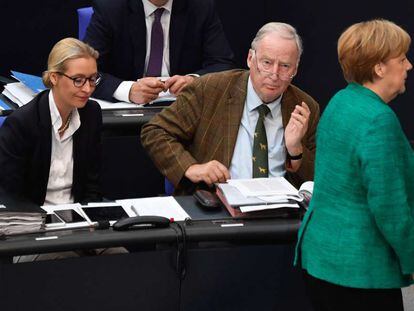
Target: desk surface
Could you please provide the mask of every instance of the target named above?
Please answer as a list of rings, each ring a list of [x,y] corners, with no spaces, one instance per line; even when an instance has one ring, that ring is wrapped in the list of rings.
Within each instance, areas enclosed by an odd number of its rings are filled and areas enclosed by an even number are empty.
[[[115,127],[136,127],[137,125],[141,126],[146,123],[156,114],[162,110],[162,108],[149,108],[141,107],[143,108],[131,109],[124,109],[104,110],[102,111],[103,125],[103,129],[111,129]]]
[[[189,222],[184,222],[188,242],[214,241],[255,242],[289,243],[295,240],[300,224],[300,220],[297,214],[289,218],[272,218],[236,220],[231,218],[225,209],[215,211],[204,211],[191,196],[176,197],[176,199],[193,219]],[[0,242],[0,256],[8,256],[78,249],[123,246],[133,246],[158,243],[175,243],[177,238],[176,228],[173,223],[169,228],[155,229],[140,229],[121,232],[110,229],[106,230],[83,229],[73,230],[67,230],[7,237]],[[237,223],[243,226],[222,227],[223,223],[228,224]],[[58,237],[44,240],[36,240],[37,237],[49,237]]]

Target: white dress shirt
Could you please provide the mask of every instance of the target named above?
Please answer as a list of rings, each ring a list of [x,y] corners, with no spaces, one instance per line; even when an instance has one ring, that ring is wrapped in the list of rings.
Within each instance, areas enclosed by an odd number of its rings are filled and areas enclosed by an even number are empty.
[[[246,99],[233,155],[230,167],[230,175],[232,179],[252,178],[252,159],[254,135],[255,129],[259,115],[258,109],[255,109],[263,103],[255,91],[249,77],[248,83]],[[271,112],[265,116],[264,122],[268,144],[269,177],[284,176],[286,172],[285,168],[286,152],[284,137],[284,131],[281,110],[281,100],[283,95],[271,103],[267,104]]]
[[[62,124],[62,119],[58,110],[54,99],[52,90],[50,90],[49,97],[49,104],[52,128],[52,144],[50,170],[45,201],[44,205],[50,205],[70,203],[74,202],[73,196],[71,192],[73,181],[73,135],[80,126],[81,124],[79,114],[77,109],[73,109],[69,126],[61,138],[58,131]]]
[[[173,0],[169,0],[162,8],[165,9],[161,17],[161,23],[163,31],[164,42],[163,49],[163,57],[161,73],[162,77],[170,77],[170,68],[169,45],[169,33],[172,5]],[[148,65],[150,53],[151,41],[151,34],[152,26],[154,19],[154,14],[155,10],[159,8],[153,4],[148,0],[136,0],[138,1],[142,1],[144,10],[146,26],[146,49],[145,68],[144,72],[146,72]],[[118,100],[126,102],[129,102],[129,93],[132,86],[135,81],[123,81],[118,87],[112,96]]]

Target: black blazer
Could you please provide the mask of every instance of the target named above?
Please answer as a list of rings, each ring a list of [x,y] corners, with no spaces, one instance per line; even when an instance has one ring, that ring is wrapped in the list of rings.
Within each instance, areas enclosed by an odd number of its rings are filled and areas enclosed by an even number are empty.
[[[93,96],[107,100],[114,100],[112,95],[121,82],[125,80],[133,81],[143,77],[145,67],[146,47],[146,29],[144,8],[141,0],[95,0],[93,4],[94,12],[86,34],[85,41],[100,52],[100,56],[98,60],[99,68],[103,73],[103,79],[97,88]],[[222,25],[216,12],[213,0],[173,0],[169,34],[170,62],[170,75],[183,75],[193,73],[202,75],[206,73],[230,69],[234,68],[233,54],[223,31]]]
[[[39,205],[43,205],[46,195],[51,159],[51,150],[52,128],[48,97],[49,91],[44,91],[38,95],[28,104],[18,109],[8,116],[0,130],[0,190],[29,200]],[[73,157],[74,161],[72,193],[76,202],[101,200],[101,194],[99,177],[101,157],[101,138],[102,116],[100,107],[95,101],[88,101],[85,107],[78,110],[82,126],[75,133],[73,139]]]

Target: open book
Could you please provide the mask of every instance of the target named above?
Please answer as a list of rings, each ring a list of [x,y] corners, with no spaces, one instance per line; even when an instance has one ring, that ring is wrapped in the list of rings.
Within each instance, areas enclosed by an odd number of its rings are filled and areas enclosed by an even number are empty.
[[[283,209],[299,209],[301,205],[306,208],[312,195],[313,187],[313,182],[307,182],[303,184],[299,190],[298,190],[283,177],[278,177],[274,178],[264,178],[246,179],[230,180],[226,183],[217,184],[217,194],[232,216],[235,217],[246,216],[245,213],[268,210]]]

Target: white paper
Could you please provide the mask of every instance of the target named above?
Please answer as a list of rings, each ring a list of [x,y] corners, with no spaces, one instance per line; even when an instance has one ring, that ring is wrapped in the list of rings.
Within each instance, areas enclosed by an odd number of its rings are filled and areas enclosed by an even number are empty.
[[[13,83],[9,83],[4,86],[5,90],[6,90],[16,98],[24,105],[31,101],[35,96],[36,95],[31,89],[26,86],[21,82],[15,82]],[[20,106],[18,102],[17,104]],[[7,96],[6,93],[5,96]]]
[[[244,196],[249,197],[271,196],[284,195],[298,195],[298,190],[293,186],[283,177],[275,177],[273,178],[263,178],[241,179],[232,179],[228,180],[229,184],[237,188]]]
[[[252,205],[246,206],[240,206],[240,211],[243,212],[248,212],[264,210],[271,209],[286,208],[284,207],[295,208],[299,208],[299,205],[296,203],[279,203],[277,204]]]
[[[184,221],[185,219],[190,217],[172,196],[166,197],[155,197],[147,198],[131,199],[117,200],[116,202],[122,205],[126,211],[135,214],[131,207],[132,207],[138,212],[139,216],[160,216],[165,217],[171,219],[171,217],[175,221]]]
[[[95,101],[100,105],[102,110],[122,109],[135,109],[139,107],[135,104],[123,102],[118,102],[114,103],[107,101],[99,99],[93,98],[91,97],[90,99]]]
[[[5,96],[10,100],[16,104],[20,107],[24,105],[19,99],[12,94],[6,89],[4,89],[2,93]]]

